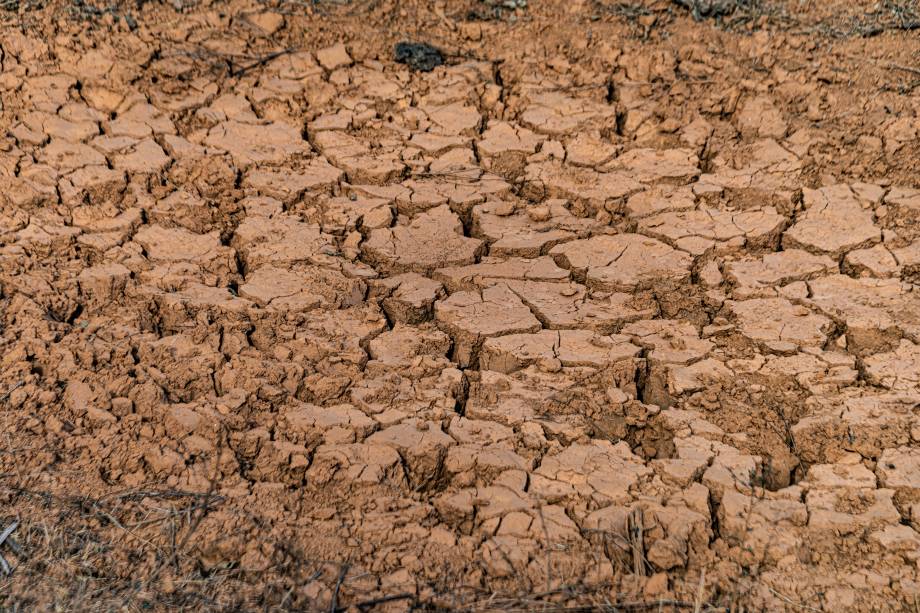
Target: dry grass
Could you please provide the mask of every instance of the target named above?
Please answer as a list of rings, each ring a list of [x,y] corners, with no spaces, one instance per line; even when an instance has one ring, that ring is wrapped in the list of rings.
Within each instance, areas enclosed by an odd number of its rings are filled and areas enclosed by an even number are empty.
[[[132,489],[94,498],[83,496],[58,496],[45,491],[20,487],[7,476],[0,480],[0,502],[12,512],[0,518],[0,527],[19,522],[14,534],[18,548],[0,547],[12,566],[12,575],[0,577],[0,611],[24,611],[37,609],[110,611],[193,610],[198,611],[251,610],[274,611],[312,610],[345,611],[349,606],[364,610],[395,602],[414,609],[480,613],[494,611],[600,612],[609,611],[719,611],[723,609],[704,602],[702,584],[696,599],[643,599],[613,592],[614,582],[591,585],[579,579],[559,585],[566,577],[552,576],[547,555],[547,582],[555,586],[540,591],[506,592],[499,589],[456,585],[447,577],[420,596],[413,590],[361,595],[347,585],[359,576],[347,564],[326,560],[312,560],[289,548],[283,550],[267,572],[244,572],[235,564],[203,569],[195,553],[208,537],[199,530],[209,514],[225,505],[221,496],[155,488]],[[636,529],[627,538],[630,563],[644,576],[648,567],[641,539],[642,519],[636,516],[629,524]],[[324,581],[331,589],[313,601],[298,589],[317,580]]]
[[[0,608],[16,610],[52,603],[67,610],[104,610],[127,609],[223,607],[220,585],[231,577],[233,573],[217,571],[206,577],[195,571],[187,552],[197,524],[203,516],[223,502],[220,497],[207,497],[187,492],[163,490],[135,490],[96,499],[81,496],[61,497],[50,493],[21,487],[4,480],[0,485],[0,495],[4,508],[14,510],[19,524],[14,534],[21,550],[10,557],[13,572],[0,583]]]

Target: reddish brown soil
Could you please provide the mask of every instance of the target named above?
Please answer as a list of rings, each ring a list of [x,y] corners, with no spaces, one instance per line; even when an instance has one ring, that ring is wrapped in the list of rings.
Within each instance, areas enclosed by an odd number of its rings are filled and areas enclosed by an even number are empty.
[[[915,2],[717,2],[534,0],[516,11],[472,1],[90,3],[19,1],[0,9],[0,530],[19,522],[0,550],[12,573],[0,568],[1,610],[508,610],[664,610],[917,611],[920,589],[920,9]],[[443,49],[448,65],[421,74],[393,61],[393,45],[402,39],[429,42]],[[740,3],[733,13],[712,17],[702,7]]]

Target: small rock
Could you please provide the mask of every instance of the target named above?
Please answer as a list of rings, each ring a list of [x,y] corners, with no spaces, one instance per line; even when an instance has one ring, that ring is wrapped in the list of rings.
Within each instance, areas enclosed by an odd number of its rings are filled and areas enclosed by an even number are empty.
[[[343,44],[340,43],[320,50],[316,52],[316,56],[317,60],[323,68],[331,71],[341,67],[347,66],[351,64],[352,60]]]
[[[252,14],[247,17],[248,21],[267,35],[273,34],[283,27],[284,23],[284,17],[278,13],[268,12]]]
[[[477,23],[465,23],[461,25],[461,32],[464,37],[465,38],[472,41],[479,41],[482,37],[482,32],[481,25]]]
[[[549,207],[544,205],[540,205],[529,208],[527,212],[529,216],[533,221],[540,222],[546,221],[550,219],[550,212]]]
[[[412,70],[424,72],[429,72],[444,63],[444,59],[440,50],[426,43],[416,43],[403,41],[397,44],[395,48],[395,54],[394,58],[396,62],[408,65]]]
[[[515,206],[513,202],[507,201],[502,201],[493,206],[492,213],[498,216],[505,217],[513,214],[515,210]]]
[[[662,594],[668,590],[668,579],[667,574],[662,571],[651,576],[646,583],[644,589],[644,593],[646,597],[653,598]]]

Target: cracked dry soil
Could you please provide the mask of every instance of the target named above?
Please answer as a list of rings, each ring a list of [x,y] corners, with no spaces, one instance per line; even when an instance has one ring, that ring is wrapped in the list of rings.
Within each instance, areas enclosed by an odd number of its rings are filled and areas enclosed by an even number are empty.
[[[484,9],[479,2],[230,2],[116,4],[92,13],[87,3],[22,3],[0,14],[0,528],[20,522],[0,552],[13,571],[0,574],[0,610],[549,610],[916,611],[920,597],[920,95],[916,79],[920,42],[906,27],[865,38],[803,28],[855,4],[776,2],[757,19],[697,21],[675,2],[535,1],[519,9]],[[422,73],[394,61],[393,47],[405,39],[436,44],[447,63]]]

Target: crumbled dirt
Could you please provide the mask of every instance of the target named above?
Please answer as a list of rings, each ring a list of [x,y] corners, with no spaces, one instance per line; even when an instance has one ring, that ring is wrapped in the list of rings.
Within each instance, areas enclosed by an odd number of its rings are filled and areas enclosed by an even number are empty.
[[[686,0],[481,2],[236,0],[115,3],[0,1],[0,610],[29,610],[454,610],[917,611],[920,601],[920,108],[920,9],[913,3]]]

